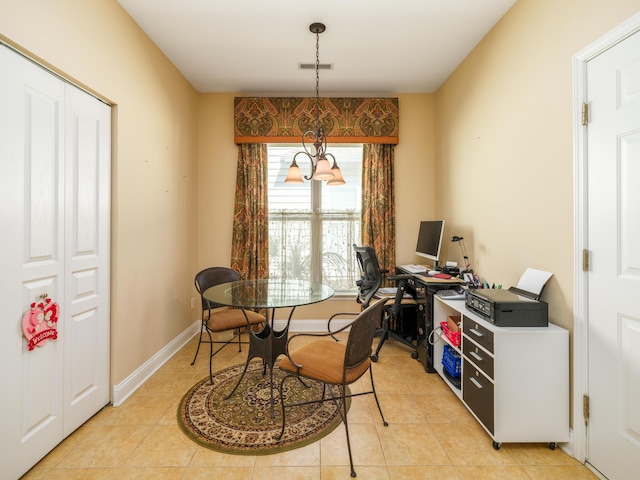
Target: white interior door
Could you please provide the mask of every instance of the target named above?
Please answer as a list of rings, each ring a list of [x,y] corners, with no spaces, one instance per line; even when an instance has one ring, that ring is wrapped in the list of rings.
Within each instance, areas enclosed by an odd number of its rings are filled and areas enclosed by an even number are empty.
[[[0,461],[3,478],[18,478],[75,429],[109,401],[109,287],[110,107],[60,79],[5,47],[0,46],[0,198],[1,218],[4,224],[0,232],[0,306],[0,363],[2,423]],[[29,350],[22,329],[22,314],[44,293],[59,304],[58,337]]]
[[[587,461],[610,479],[638,479],[640,474],[640,187],[640,56],[640,31],[589,61],[587,65],[587,91],[590,114],[588,129],[588,248],[590,252],[590,268],[588,276],[588,344],[589,351],[588,380],[590,411],[587,436],[588,444]]]

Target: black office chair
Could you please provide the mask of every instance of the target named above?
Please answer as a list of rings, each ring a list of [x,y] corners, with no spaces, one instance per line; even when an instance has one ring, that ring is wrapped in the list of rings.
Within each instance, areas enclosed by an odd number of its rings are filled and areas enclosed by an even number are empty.
[[[331,330],[330,322],[335,315],[329,319],[328,332],[323,334],[303,333],[290,337],[287,343],[286,356],[279,363],[279,368],[287,373],[280,385],[280,399],[282,410],[282,426],[280,434],[274,438],[280,441],[284,433],[286,418],[286,408],[313,403],[335,401],[345,427],[352,478],[356,476],[353,464],[347,418],[347,398],[373,393],[384,427],[389,425],[384,418],[375,389],[371,364],[371,347],[378,320],[384,307],[385,302],[382,298],[364,310],[350,323],[335,331]],[[284,404],[285,383],[289,378],[312,379],[324,384],[322,398],[300,403]],[[372,390],[348,393],[346,387],[361,378],[369,369]],[[299,349],[290,352],[289,346],[300,337],[315,337],[313,341],[303,343]],[[348,328],[350,329],[346,343],[333,341],[329,337]]]
[[[209,362],[210,378],[212,385],[212,360],[215,355],[237,338],[240,352],[242,343],[240,337],[242,328],[265,323],[265,316],[252,311],[233,308],[216,310],[222,306],[209,301],[202,295],[208,288],[224,283],[242,280],[241,274],[234,270],[224,267],[209,267],[197,273],[194,280],[196,289],[200,295],[202,310],[200,336],[196,352],[191,365],[195,363],[201,343],[210,343],[210,357]],[[228,340],[213,340],[212,334],[226,331],[233,331],[232,338]],[[223,345],[213,352],[213,343]],[[203,340],[203,332],[208,334],[209,340]]]
[[[380,336],[380,340],[375,351],[370,358],[376,363],[380,350],[387,339],[391,338],[414,349],[411,354],[413,359],[418,358],[415,344],[409,339],[397,334],[390,326],[400,318],[401,311],[406,308],[415,310],[417,306],[416,300],[412,298],[405,298],[406,289],[411,275],[396,275],[386,277],[390,281],[395,281],[397,288],[394,297],[386,297],[378,293],[384,277],[388,270],[380,268],[375,251],[369,246],[359,246],[353,245],[362,274],[361,279],[356,282],[358,289],[357,301],[362,304],[363,308],[367,308],[372,298],[388,298],[383,310],[380,329],[375,333]]]

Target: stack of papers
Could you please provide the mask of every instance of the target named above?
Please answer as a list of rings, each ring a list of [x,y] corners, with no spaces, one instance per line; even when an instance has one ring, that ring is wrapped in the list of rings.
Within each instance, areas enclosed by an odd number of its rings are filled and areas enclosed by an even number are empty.
[[[396,291],[397,293],[397,288],[391,287],[384,287],[378,289],[378,293],[382,295],[395,295]]]
[[[391,297],[395,296],[397,292],[397,288],[393,287],[384,287],[378,289],[377,293],[382,296],[391,296]],[[411,295],[405,292],[403,296],[403,298],[412,298]]]
[[[407,271],[411,273],[424,273],[427,271],[427,267],[422,265],[413,264],[410,264],[406,265],[402,265],[402,268]]]

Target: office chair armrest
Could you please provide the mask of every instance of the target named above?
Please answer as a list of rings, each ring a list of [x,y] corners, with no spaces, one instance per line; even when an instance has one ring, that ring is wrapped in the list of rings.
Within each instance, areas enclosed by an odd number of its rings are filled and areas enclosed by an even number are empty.
[[[398,290],[403,290],[401,295],[399,291],[396,296],[396,300],[400,300],[403,294],[408,290],[413,291],[409,284],[409,280],[413,278],[413,275],[407,274],[398,274],[400,275],[389,276],[388,279],[396,282],[396,287],[397,285]]]
[[[397,281],[402,281],[402,280],[406,281],[413,278],[413,275],[409,274],[398,274],[391,276],[387,277],[388,280]]]

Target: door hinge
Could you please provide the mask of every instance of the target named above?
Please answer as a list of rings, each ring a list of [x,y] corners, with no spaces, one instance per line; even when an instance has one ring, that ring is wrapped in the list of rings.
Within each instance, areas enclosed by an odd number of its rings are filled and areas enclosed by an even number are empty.
[[[583,249],[582,260],[582,268],[583,272],[588,272],[589,270],[589,250],[587,249]]]
[[[589,121],[589,108],[588,103],[584,102],[582,105],[582,116],[581,114],[582,120],[582,124],[583,126],[587,126]]]
[[[583,416],[585,423],[585,425],[588,425],[589,419],[589,396],[585,394],[584,396],[583,394]]]

